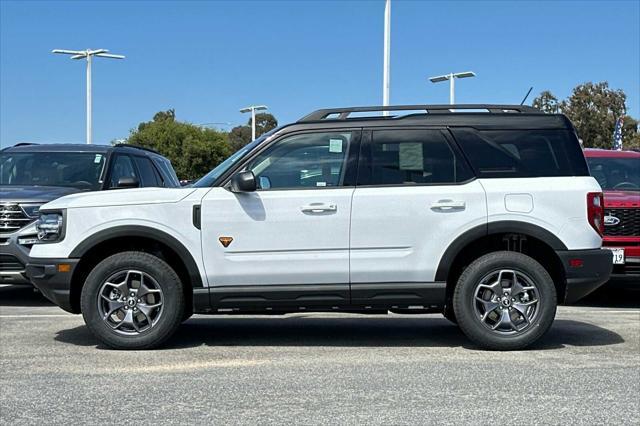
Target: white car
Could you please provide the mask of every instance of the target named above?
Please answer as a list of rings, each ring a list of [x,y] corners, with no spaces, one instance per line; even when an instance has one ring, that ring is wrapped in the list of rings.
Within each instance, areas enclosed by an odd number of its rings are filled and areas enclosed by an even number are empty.
[[[458,324],[464,333],[482,348],[502,350],[523,348],[540,338],[552,324],[558,303],[575,301],[606,282],[612,270],[612,253],[602,249],[603,210],[601,188],[590,175],[573,127],[565,116],[544,114],[529,107],[500,105],[366,107],[321,110],[259,138],[229,158],[190,188],[150,188],[70,195],[42,206],[38,226],[40,242],[32,248],[27,274],[44,295],[69,312],[82,313],[88,328],[104,343],[115,348],[154,348],[167,340],[190,314],[284,314],[296,312],[420,313],[439,312]],[[405,115],[361,116],[378,110],[407,111]]]

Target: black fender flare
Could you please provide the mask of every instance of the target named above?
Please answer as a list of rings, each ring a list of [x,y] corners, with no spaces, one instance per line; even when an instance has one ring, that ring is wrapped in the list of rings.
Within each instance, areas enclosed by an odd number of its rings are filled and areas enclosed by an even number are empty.
[[[548,245],[555,250],[567,250],[566,245],[555,235],[543,227],[526,222],[516,221],[496,221],[474,227],[465,232],[453,241],[444,253],[438,265],[436,272],[435,281],[447,281],[450,267],[460,252],[467,246],[474,241],[489,235],[505,233],[512,233],[523,234],[537,239]]]
[[[178,255],[184,264],[190,277],[192,288],[203,287],[202,279],[199,268],[189,250],[179,241],[176,238],[165,232],[154,228],[136,225],[124,225],[103,230],[91,235],[76,246],[69,256],[71,258],[82,258],[85,254],[98,245],[106,241],[117,238],[128,237],[139,237],[154,240],[168,247]]]

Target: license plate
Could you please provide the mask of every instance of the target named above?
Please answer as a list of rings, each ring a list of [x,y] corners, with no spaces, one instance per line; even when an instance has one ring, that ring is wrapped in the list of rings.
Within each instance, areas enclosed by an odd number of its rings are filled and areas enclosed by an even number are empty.
[[[625,258],[624,249],[622,248],[607,248],[612,251],[613,255],[613,264],[625,264]]]

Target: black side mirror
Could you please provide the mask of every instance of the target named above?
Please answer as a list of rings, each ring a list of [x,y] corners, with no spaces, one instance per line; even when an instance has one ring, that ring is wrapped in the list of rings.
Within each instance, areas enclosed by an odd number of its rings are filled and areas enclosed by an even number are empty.
[[[236,174],[231,178],[230,185],[230,190],[235,193],[242,192],[254,192],[257,188],[257,184],[255,176],[252,171],[244,171]]]
[[[120,177],[118,180],[116,188],[137,188],[141,185],[140,184],[139,180],[135,177]]]

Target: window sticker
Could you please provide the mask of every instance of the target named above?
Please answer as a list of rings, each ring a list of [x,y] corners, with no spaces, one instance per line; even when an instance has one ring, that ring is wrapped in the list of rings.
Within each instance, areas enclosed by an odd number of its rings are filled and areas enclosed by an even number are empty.
[[[327,183],[325,182],[317,182],[316,185],[318,187],[326,187],[327,185]]]
[[[94,163],[97,164],[99,164],[100,163],[102,159],[102,155],[100,154],[96,154],[94,159]]]
[[[423,171],[423,147],[422,143],[401,143],[399,146],[399,170],[410,170]]]
[[[343,151],[343,141],[340,139],[330,139],[329,142],[329,152],[334,153],[342,153]]]

